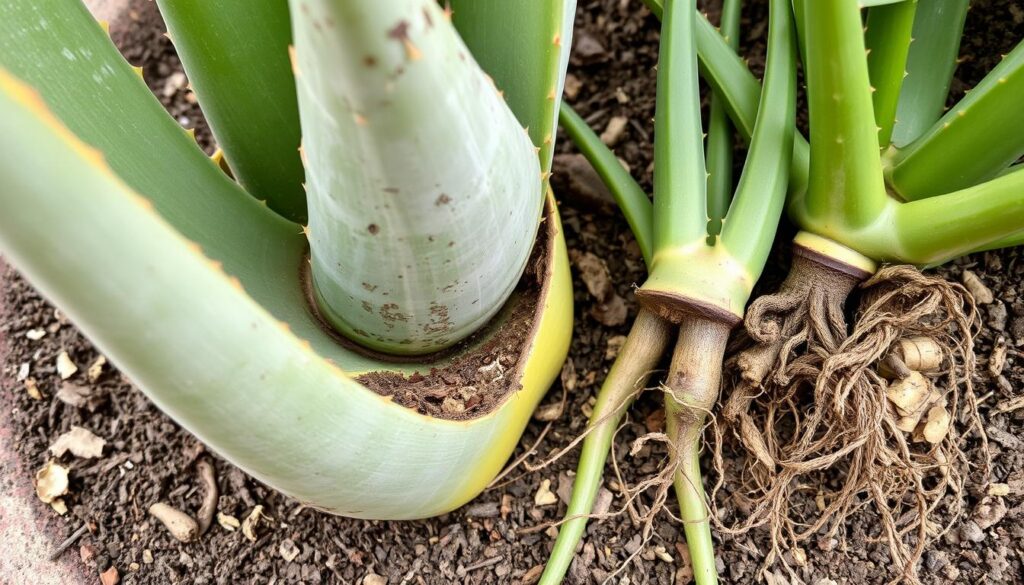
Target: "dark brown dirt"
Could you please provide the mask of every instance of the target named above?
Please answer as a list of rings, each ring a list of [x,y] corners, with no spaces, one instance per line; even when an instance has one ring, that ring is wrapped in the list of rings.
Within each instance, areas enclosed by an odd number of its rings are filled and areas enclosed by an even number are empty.
[[[0,334],[10,336],[10,354],[4,358],[2,403],[14,422],[20,454],[35,468],[47,461],[47,447],[72,425],[84,426],[108,441],[100,460],[61,459],[72,470],[64,537],[85,523],[90,531],[64,555],[80,556],[95,575],[113,565],[126,583],[380,583],[369,575],[385,576],[388,583],[516,583],[536,577],[554,539],[539,526],[563,514],[578,450],[542,470],[520,476],[449,515],[420,522],[371,522],[332,517],[311,510],[259,484],[223,460],[214,458],[221,490],[218,512],[243,519],[259,504],[273,520],[261,526],[255,543],[216,524],[197,543],[179,544],[145,513],[148,506],[160,500],[195,514],[203,493],[194,464],[203,447],[161,413],[109,365],[94,383],[85,374],[99,353],[17,275],[11,273],[4,294],[11,312],[0,318]],[[940,271],[954,280],[970,269],[994,292],[995,302],[982,306],[985,322],[977,348],[980,362],[978,385],[993,463],[992,480],[1010,485],[1003,520],[984,530],[963,521],[926,555],[920,572],[925,583],[1023,583],[1024,566],[1024,409],[996,412],[1024,389],[1024,256],[1016,250],[971,256]],[[570,100],[599,132],[614,114],[630,120],[616,150],[646,186],[650,187],[657,22],[634,0],[580,0],[572,73],[581,84]],[[565,447],[581,430],[627,325],[604,326],[592,316],[597,302],[575,275],[576,323],[569,362],[562,374],[569,401],[530,461],[536,462]],[[890,563],[871,517],[863,514],[847,523],[844,542],[820,541],[810,548],[800,578],[810,584],[886,582]],[[567,205],[561,208],[570,250],[592,253],[607,264],[617,294],[626,299],[630,320],[637,312],[630,287],[643,279],[643,262],[625,223],[613,216]],[[184,87],[165,92],[166,81],[181,69],[157,21],[152,20],[152,3],[141,2],[138,30],[123,38],[130,61],[143,65],[150,86],[183,124],[197,127],[200,143],[209,148],[209,133]],[[1024,36],[1024,15],[1014,0],[977,0],[969,18],[965,57],[953,92],[974,86],[997,56]],[[590,524],[567,583],[600,583],[641,546],[639,530],[625,515]],[[616,440],[615,458],[630,485],[659,472],[667,456],[663,447],[651,442],[629,457],[629,445],[639,436],[662,427],[664,418],[658,395],[641,397]],[[632,584],[689,582],[680,527],[666,520],[657,525],[655,537],[619,576]],[[717,538],[719,566],[726,583],[754,583],[767,536],[756,532],[748,536]],[[766,32],[764,3],[751,1],[745,12],[743,44],[755,72],[760,73]],[[54,361],[65,350],[80,369],[69,381],[90,391],[85,407],[73,407],[54,397],[61,384]],[[997,376],[987,372],[987,360],[1000,336],[1008,349],[1005,368]],[[560,502],[538,508],[533,498],[543,480],[550,480]],[[43,396],[33,400],[17,375],[26,363]],[[517,457],[534,443],[546,425],[535,420],[526,430]],[[963,497],[969,514],[985,513],[977,485]],[[785,256],[769,268],[763,287],[774,287],[785,272]],[[606,484],[612,510],[622,506],[621,490],[608,471]],[[982,460],[976,442],[966,445],[973,460]],[[556,383],[547,400],[556,403],[563,390]],[[54,518],[55,512],[39,502],[38,514]],[[32,342],[26,334],[42,328],[46,336]],[[563,140],[562,153],[573,150]]]

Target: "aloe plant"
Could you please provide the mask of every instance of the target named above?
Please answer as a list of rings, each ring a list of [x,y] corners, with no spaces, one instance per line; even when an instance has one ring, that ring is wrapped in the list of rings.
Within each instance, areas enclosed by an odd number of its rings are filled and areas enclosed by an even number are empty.
[[[0,250],[166,412],[228,459],[275,488],[330,512],[366,518],[417,518],[449,511],[475,496],[500,469],[567,354],[572,316],[566,248],[546,177],[575,3],[571,0],[518,4],[456,1],[446,10],[431,2],[318,0],[264,2],[161,0],[159,5],[236,182],[220,170],[165,111],[80,2],[11,0],[0,7]],[[455,399],[449,408],[429,409],[416,392],[425,388]],[[438,374],[454,369],[478,376],[455,387]]]
[[[796,238],[793,270],[781,294],[756,299],[747,312],[747,328],[760,343],[737,360],[745,380],[756,394],[759,384],[774,375],[775,358],[798,344],[787,320],[811,314],[842,322],[842,304],[852,289],[888,261],[932,266],[971,251],[1024,243],[1024,173],[1010,165],[1024,153],[1024,138],[1010,129],[1020,126],[1021,110],[1007,104],[1015,92],[1019,46],[960,104],[942,116],[959,42],[966,2],[945,0],[927,3],[905,2],[810,1],[795,4],[807,82],[812,134],[810,143],[795,133],[788,188],[788,213],[803,230]],[[669,435],[675,443],[674,459],[687,461],[676,487],[698,584],[716,582],[709,535],[702,524],[707,521],[695,449],[701,416],[714,402],[672,404],[673,374],[717,393],[718,375],[708,363],[724,347],[706,327],[687,327],[684,320],[668,382]],[[621,379],[614,367],[602,390],[583,452],[573,499],[545,574],[553,582],[566,570],[593,502],[613,428],[646,376]],[[707,21],[697,17],[695,35],[701,70],[742,136],[749,141],[760,118],[758,83]],[[578,118],[566,111],[563,123],[616,195],[643,250],[649,219],[638,187],[628,187],[623,173]],[[664,333],[652,334],[650,324],[639,318],[629,339],[647,337],[655,355],[665,348]],[[912,551],[894,551],[894,558],[910,570],[921,546]],[[644,0],[660,19],[672,2]],[[673,169],[686,169],[691,183],[703,169],[679,163]],[[760,478],[766,492],[774,489],[772,482],[789,484],[789,476],[775,480]],[[766,453],[763,444],[749,446],[753,460]],[[866,32],[859,11],[870,4]],[[782,297],[795,292],[797,311]],[[757,502],[759,518],[773,503]],[[840,446],[843,453],[858,448],[861,442]],[[704,270],[707,280],[723,278],[714,271]],[[756,435],[757,429],[739,429],[740,436]],[[788,388],[782,385],[776,400],[784,400]],[[673,276],[686,281],[688,272],[673,271]],[[619,357],[634,364],[635,351]],[[638,292],[638,299],[652,289],[647,283]],[[755,231],[748,242],[755,247],[759,240]],[[657,183],[654,214],[659,214]],[[721,285],[702,290],[729,291]],[[691,431],[680,441],[680,429]],[[820,520],[804,536],[822,525]]]
[[[698,21],[703,21],[693,0],[669,0],[665,6],[659,57],[655,127],[654,205],[584,122],[569,109],[563,109],[562,124],[609,185],[631,225],[651,272],[636,294],[642,309],[599,394],[583,449],[569,507],[541,582],[559,583],[568,568],[594,502],[615,428],[628,406],[642,388],[674,334],[677,339],[664,386],[669,460],[656,502],[674,484],[697,582],[710,584],[717,580],[710,528],[698,460],[706,416],[717,400],[725,347],[730,330],[742,320],[745,305],[763,268],[783,209],[791,162],[796,93],[795,76],[795,44],[788,1],[774,0],[771,4],[768,65],[750,152],[734,195],[730,179],[708,178],[704,156],[698,84]],[[709,157],[713,167],[725,173],[721,150],[711,142]],[[732,135],[716,121],[715,133]]]

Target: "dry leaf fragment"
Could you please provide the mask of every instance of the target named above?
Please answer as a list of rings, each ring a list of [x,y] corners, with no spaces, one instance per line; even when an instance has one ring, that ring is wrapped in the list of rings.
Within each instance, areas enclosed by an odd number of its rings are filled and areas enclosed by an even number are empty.
[[[30,371],[30,364],[27,362],[25,362],[20,364],[17,374],[16,380],[20,382],[25,380],[28,378]]]
[[[983,531],[999,523],[1006,515],[1008,511],[1006,504],[1001,497],[986,496],[979,503],[972,514],[972,518]]]
[[[560,375],[560,380],[564,388],[567,392],[571,392],[576,389],[578,378],[572,358],[567,358],[566,362],[563,365]]]
[[[387,585],[387,578],[383,576],[377,574],[371,571],[363,578],[362,585]]]
[[[547,479],[544,479],[535,495],[534,500],[536,506],[543,506],[556,504],[558,500],[558,496],[550,490],[551,481]]]
[[[911,371],[908,376],[890,384],[887,394],[889,400],[896,408],[897,412],[904,416],[909,416],[919,411],[931,393],[930,381],[917,371]]]
[[[245,537],[252,542],[256,542],[257,538],[256,529],[261,519],[265,517],[263,513],[263,505],[256,505],[251,512],[245,519],[242,524],[242,531]]]
[[[87,429],[77,426],[72,426],[71,430],[59,436],[49,448],[54,456],[59,457],[70,451],[72,455],[82,458],[97,458],[101,456],[106,441],[102,438],[97,436]]]
[[[25,380],[25,385],[26,391],[30,398],[37,400],[41,400],[43,397],[34,378],[29,378]]]
[[[932,444],[938,444],[943,440],[948,432],[951,420],[949,413],[943,406],[934,406],[928,412],[927,418],[922,433],[925,440]]]
[[[240,521],[233,516],[227,514],[219,513],[217,515],[217,521],[220,526],[229,532],[233,532],[238,529],[241,525]]]
[[[282,540],[279,546],[279,552],[282,558],[287,562],[291,562],[300,554],[301,550],[291,539],[286,538]]]
[[[197,522],[187,514],[164,503],[156,503],[149,507],[149,514],[161,522],[168,530],[173,537],[180,542],[187,543],[195,540],[199,532],[199,528]]]
[[[1007,349],[1005,341],[1003,337],[999,337],[996,342],[988,360],[988,371],[992,377],[998,377],[1002,372],[1006,363]]]
[[[89,367],[87,371],[87,377],[90,382],[94,382],[103,374],[103,369],[107,362],[106,357],[100,354]]]
[[[60,389],[56,392],[56,397],[64,403],[77,408],[87,405],[91,394],[91,388],[68,382],[61,385]]]
[[[37,471],[35,479],[35,487],[38,498],[45,503],[50,503],[67,493],[69,484],[68,475],[68,469],[58,464],[53,460],[49,460],[42,468]]]
[[[799,547],[794,547],[791,552],[794,562],[797,566],[802,567],[806,566],[807,562],[807,557],[806,553],[803,549]]]
[[[666,550],[664,546],[655,546],[653,551],[656,557],[664,562],[669,563],[673,563],[674,559]]]
[[[29,329],[25,334],[25,337],[32,341],[37,341],[41,339],[46,335],[46,331],[41,328]]]
[[[62,351],[58,356],[56,363],[56,369],[62,380],[66,380],[72,376],[78,371],[78,367],[71,359],[67,352],[68,351]]]

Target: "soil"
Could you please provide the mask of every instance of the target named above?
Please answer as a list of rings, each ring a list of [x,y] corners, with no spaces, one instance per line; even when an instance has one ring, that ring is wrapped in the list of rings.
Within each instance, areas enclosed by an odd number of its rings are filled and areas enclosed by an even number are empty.
[[[73,425],[85,427],[108,441],[100,459],[60,458],[72,477],[65,516],[36,501],[38,515],[63,525],[54,546],[84,525],[87,532],[63,554],[77,557],[96,576],[114,566],[124,583],[516,583],[536,580],[554,538],[546,524],[564,513],[578,449],[541,470],[514,470],[506,481],[452,514],[418,522],[372,522],[333,517],[312,510],[265,487],[205,449],[158,410],[109,364],[91,381],[86,370],[101,354],[15,272],[8,270],[3,295],[8,312],[0,317],[0,334],[8,337],[0,397],[9,416],[19,452],[28,466],[39,469],[49,458],[46,448]],[[975,482],[963,496],[967,514],[925,555],[920,571],[923,582],[1024,583],[1024,408],[1001,410],[1024,393],[1024,258],[1018,250],[973,255],[938,271],[958,281],[970,270],[993,295],[993,302],[982,305],[983,321],[977,348],[980,365],[977,382],[992,461],[991,481],[1008,484],[1009,495],[980,505],[985,494]],[[537,463],[566,446],[584,427],[597,390],[637,309],[631,288],[643,278],[643,262],[626,225],[604,205],[583,205],[603,195],[568,191],[561,209],[568,244],[578,270],[574,275],[576,324],[569,361],[541,410],[558,402],[565,389],[568,400],[555,422],[532,421],[515,456],[525,454],[547,430],[530,461]],[[658,23],[635,0],[580,0],[568,100],[601,132],[615,115],[627,118],[615,150],[649,189]],[[680,526],[665,519],[657,525],[655,539],[643,546],[638,528],[622,515],[590,523],[567,583],[600,583],[618,568],[621,583],[689,583],[690,577]],[[209,132],[180,75],[180,67],[151,2],[138,2],[133,25],[114,33],[132,63],[143,66],[150,87],[184,125],[196,128],[199,143],[212,150]],[[847,522],[843,542],[819,541],[809,548],[798,576],[807,583],[884,583],[891,577],[889,557],[877,539],[877,522],[865,512]],[[952,93],[958,98],[1024,35],[1024,14],[1014,0],[976,0],[969,16],[964,52]],[[195,514],[204,494],[195,463],[203,457],[214,462],[221,492],[217,512],[243,520],[259,505],[270,518],[258,526],[255,541],[216,524],[195,543],[180,544],[145,511],[158,501]],[[640,398],[615,443],[615,457],[625,482],[633,484],[660,471],[666,456],[663,446],[651,441],[631,457],[628,448],[637,437],[662,428],[664,417],[656,392]],[[719,568],[726,583],[755,583],[767,535],[756,531],[745,536],[716,536]],[[745,8],[742,43],[756,74],[761,72],[766,31],[764,2],[751,0]],[[623,501],[620,484],[609,470],[598,506],[618,509]],[[594,256],[606,267],[611,287],[594,286],[583,260]],[[768,269],[763,286],[774,287],[785,272],[786,254],[781,252]],[[555,504],[536,507],[533,497],[546,479],[559,497]],[[55,363],[63,351],[80,368],[63,382]],[[988,364],[995,347],[1007,347],[1005,364],[997,374]],[[74,386],[81,395],[76,407],[56,397],[59,389]],[[981,441],[966,444],[971,461],[983,461]],[[629,318],[610,317],[608,306],[623,302]],[[37,383],[39,399],[30,396],[22,372]],[[1002,519],[983,530],[975,520],[991,520],[994,507]],[[568,168],[568,159],[561,156],[556,178]],[[562,140],[561,154],[572,153],[572,146]]]

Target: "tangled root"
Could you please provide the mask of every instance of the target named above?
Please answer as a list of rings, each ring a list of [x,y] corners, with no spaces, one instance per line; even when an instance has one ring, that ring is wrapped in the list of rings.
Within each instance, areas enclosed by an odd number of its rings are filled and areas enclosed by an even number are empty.
[[[799,255],[780,293],[758,299],[749,310],[745,328],[753,344],[732,359],[738,374],[722,409],[715,440],[715,465],[719,478],[711,497],[713,505],[723,482],[723,443],[740,453],[741,469],[729,472],[740,484],[729,491],[746,518],[731,527],[719,524],[718,529],[736,535],[767,524],[772,538],[764,569],[779,560],[788,567],[782,552],[824,532],[824,538],[844,537],[845,519],[859,511],[873,508],[897,571],[897,580],[917,582],[916,567],[926,544],[949,529],[929,522],[929,515],[942,505],[955,521],[961,510],[961,494],[969,466],[960,445],[973,427],[984,441],[971,380],[975,365],[973,342],[978,317],[971,295],[961,286],[906,266],[884,267],[862,285],[861,308],[848,335],[843,303],[860,278]],[[934,380],[944,396],[953,423],[938,443],[920,442],[897,427],[899,417],[887,397],[888,382],[877,372],[877,366],[901,340],[924,336],[941,346],[944,361]],[[810,490],[815,495],[813,504],[798,493]]]

